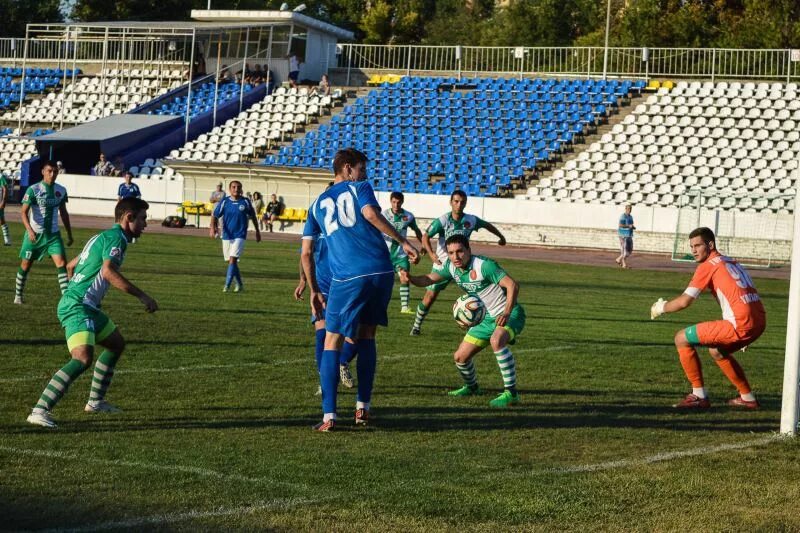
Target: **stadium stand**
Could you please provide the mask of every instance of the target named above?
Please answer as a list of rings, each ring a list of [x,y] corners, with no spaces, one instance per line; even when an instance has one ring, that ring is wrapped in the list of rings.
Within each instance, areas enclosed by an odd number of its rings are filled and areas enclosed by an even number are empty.
[[[76,77],[74,82],[70,81],[62,91],[48,93],[43,99],[37,99],[25,104],[15,111],[5,113],[0,120],[13,121],[20,120],[24,123],[45,124],[77,124],[128,111],[149,100],[183,84],[180,70],[122,69],[107,69],[99,75]]]
[[[0,67],[0,109],[11,109],[17,106],[21,97],[25,98],[32,94],[42,94],[49,90],[58,88],[61,84],[65,71],[61,69],[39,68],[26,68],[23,82],[23,71],[20,67]],[[66,75],[72,75],[72,71],[68,70]]]
[[[394,83],[384,82],[380,88],[373,90],[314,131],[264,159],[264,165],[327,168],[337,149],[353,145],[363,147],[370,159],[368,171],[377,190],[446,194],[460,187],[473,196],[507,195],[515,186],[525,182],[526,173],[555,160],[563,150],[592,130],[624,99],[644,88],[644,82],[611,80],[499,79],[480,78],[472,79],[406,77]]]
[[[21,163],[26,160],[37,155],[35,143],[35,137],[41,136],[51,132],[52,130],[39,129],[28,136],[20,137],[16,137],[6,134],[0,138],[0,172],[8,176],[14,175],[20,168]]]
[[[296,89],[277,88],[272,95],[268,95],[260,102],[226,122],[169,154],[170,159],[227,163],[237,163],[256,156],[260,150],[293,134],[297,130],[328,111],[334,103],[333,98],[326,96],[310,95],[306,88]]]
[[[627,203],[667,206],[677,205],[677,199],[689,189],[698,188],[716,192],[707,207],[748,212],[766,212],[789,213],[794,207],[795,182],[799,176],[797,158],[800,153],[800,104],[796,83],[687,82],[681,81],[671,90],[662,88],[584,152],[529,189],[527,196],[532,199],[567,202],[590,202],[608,204]]]
[[[201,85],[191,93],[191,106],[189,110],[190,118],[212,110],[215,104],[215,85],[212,81]],[[188,96],[178,96],[163,103],[156,110],[148,112],[148,114],[167,115],[177,115],[182,116],[186,114],[188,101]],[[241,86],[234,82],[227,82],[217,85],[216,105],[219,106],[226,102],[239,98]],[[244,93],[250,92],[254,87],[246,83],[243,88]]]

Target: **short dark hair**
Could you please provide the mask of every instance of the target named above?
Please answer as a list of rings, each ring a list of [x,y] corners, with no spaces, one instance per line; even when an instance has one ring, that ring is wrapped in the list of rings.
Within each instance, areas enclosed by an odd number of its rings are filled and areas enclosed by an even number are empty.
[[[470,246],[468,238],[462,234],[454,234],[447,238],[445,242],[446,247],[452,244],[461,244],[465,248],[469,250]]]
[[[468,198],[467,193],[464,191],[459,189],[455,189],[451,194],[450,199],[451,200],[456,196],[460,196],[466,199]]]
[[[715,242],[715,234],[710,228],[706,227],[700,227],[692,231],[689,235],[689,239],[701,237],[706,244],[710,242]]]
[[[229,190],[230,188],[234,183],[238,183],[240,187],[243,187],[243,184],[238,180],[233,180],[229,182],[228,186]]]
[[[127,213],[137,214],[141,211],[149,209],[149,203],[139,198],[131,197],[127,197],[118,202],[115,208],[115,221],[119,222]]]
[[[129,177],[133,178],[134,177],[133,173],[129,170],[128,170],[124,172],[123,173],[123,177],[131,176]]]
[[[49,166],[54,169],[58,167],[57,166],[55,162],[53,160],[47,159],[48,160],[44,160],[42,164],[42,170],[45,167]]]
[[[404,202],[404,196],[402,192],[397,191],[393,191],[390,196],[390,199],[397,199],[401,201],[402,202]]]
[[[362,152],[352,147],[337,151],[334,157],[333,166],[334,174],[339,174],[343,169],[346,164],[354,166],[360,163],[365,164],[369,158]]]

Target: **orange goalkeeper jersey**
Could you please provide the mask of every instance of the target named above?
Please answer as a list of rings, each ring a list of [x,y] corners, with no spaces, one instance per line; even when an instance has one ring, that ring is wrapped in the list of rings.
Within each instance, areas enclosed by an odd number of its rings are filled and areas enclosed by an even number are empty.
[[[714,250],[703,263],[699,264],[692,279],[684,293],[694,298],[698,298],[701,293],[707,289],[713,294],[721,307],[723,319],[731,323],[739,333],[743,333],[765,323],[765,310],[752,280],[746,270],[734,260]]]

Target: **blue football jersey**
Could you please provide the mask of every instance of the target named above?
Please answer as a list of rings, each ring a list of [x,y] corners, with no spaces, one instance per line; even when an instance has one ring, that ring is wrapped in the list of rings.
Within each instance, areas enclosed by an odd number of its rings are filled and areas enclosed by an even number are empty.
[[[246,197],[241,197],[236,201],[231,196],[227,196],[218,202],[212,215],[217,218],[222,218],[222,239],[229,240],[247,237],[248,223],[251,217],[255,217],[255,213],[251,203]]]
[[[124,181],[118,188],[118,197],[123,198],[133,197],[136,198],[141,198],[141,193],[139,188],[135,183],[131,183],[129,187]]]
[[[328,294],[331,280],[331,272],[328,257],[328,253],[326,241],[323,235],[319,235],[315,242],[314,253],[314,258],[317,281],[321,292],[324,294]]]
[[[371,185],[367,181],[355,182],[343,181],[334,185],[320,195],[311,205],[303,234],[303,239],[314,238],[319,235],[324,235],[332,279],[342,281],[361,276],[394,271],[382,233],[364,218],[361,211],[367,205],[375,206],[380,212],[380,208]]]

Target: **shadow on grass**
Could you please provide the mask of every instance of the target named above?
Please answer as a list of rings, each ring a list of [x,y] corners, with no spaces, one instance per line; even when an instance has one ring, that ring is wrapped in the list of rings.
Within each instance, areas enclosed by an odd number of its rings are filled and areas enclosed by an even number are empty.
[[[700,412],[675,410],[670,404],[646,405],[630,400],[613,404],[601,402],[579,405],[576,401],[536,403],[526,399],[522,390],[523,404],[504,410],[492,409],[487,404],[493,393],[466,399],[446,398],[451,405],[377,407],[373,412],[372,428],[376,430],[423,433],[472,430],[507,430],[600,428],[613,429],[671,429],[677,431],[699,431],[741,433],[759,433],[775,431],[781,399],[776,395],[762,395],[763,409],[757,412],[747,412],[728,407],[722,402]],[[320,419],[318,414],[290,417],[247,416],[248,410],[258,414],[263,406],[205,406],[191,412],[230,413],[231,418],[211,420],[195,416],[177,416],[141,419],[135,409],[127,411],[127,415],[66,420],[60,423],[58,434],[86,434],[173,430],[216,430],[272,428],[309,428]],[[29,434],[43,430],[21,423],[0,425],[5,434]],[[341,402],[339,410],[341,423],[337,429],[346,430],[352,425],[351,412]],[[575,391],[561,391],[563,395]]]

